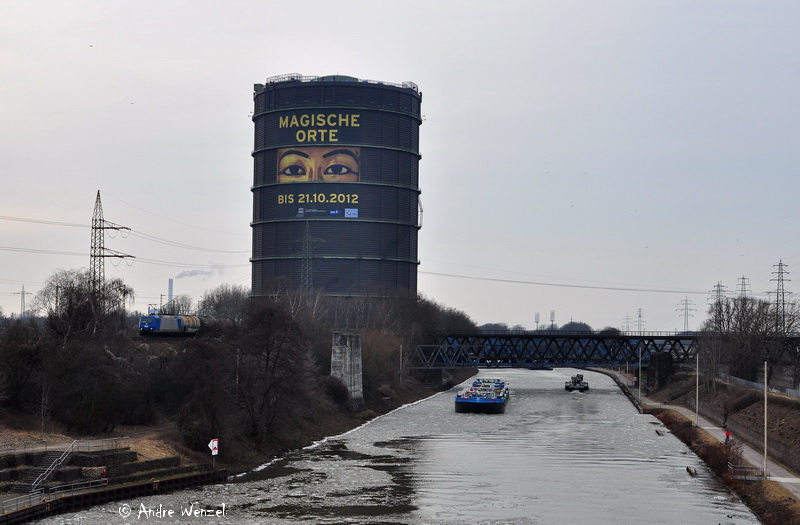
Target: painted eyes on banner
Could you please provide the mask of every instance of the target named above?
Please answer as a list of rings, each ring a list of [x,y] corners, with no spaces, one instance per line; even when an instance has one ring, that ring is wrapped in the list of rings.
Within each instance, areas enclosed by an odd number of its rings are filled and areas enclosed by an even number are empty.
[[[310,147],[308,148],[289,148],[279,151],[279,156],[277,170],[278,182],[358,182],[360,174],[360,153],[359,149],[320,147]]]
[[[329,166],[324,170],[323,175],[326,176],[332,176],[336,177],[354,174],[358,177],[358,171],[347,165],[337,163]]]
[[[306,177],[306,170],[304,166],[298,165],[291,165],[285,167],[280,171],[278,172],[279,176],[286,177]]]
[[[342,177],[354,176],[357,178],[359,174],[357,170],[350,166],[336,163],[325,167],[322,173],[322,180],[336,179]],[[309,180],[307,168],[302,165],[290,165],[285,167],[278,173],[281,178],[290,178],[296,180]]]

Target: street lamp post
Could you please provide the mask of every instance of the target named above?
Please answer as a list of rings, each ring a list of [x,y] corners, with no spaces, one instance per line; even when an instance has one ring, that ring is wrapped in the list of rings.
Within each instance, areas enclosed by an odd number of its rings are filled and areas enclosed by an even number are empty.
[[[404,345],[400,344],[400,352],[399,373],[399,382],[402,383],[403,379],[403,346]]]
[[[695,426],[699,428],[699,350],[696,354],[696,390],[695,411]]]
[[[639,348],[639,352],[638,377],[638,395],[640,406],[643,409],[642,401],[641,396],[641,387],[642,373],[641,368],[642,358],[642,354],[641,345]]]
[[[765,479],[768,477],[767,470],[767,403],[768,395],[767,364],[767,360],[764,363],[764,444],[763,442],[764,450],[764,458],[763,471]]]

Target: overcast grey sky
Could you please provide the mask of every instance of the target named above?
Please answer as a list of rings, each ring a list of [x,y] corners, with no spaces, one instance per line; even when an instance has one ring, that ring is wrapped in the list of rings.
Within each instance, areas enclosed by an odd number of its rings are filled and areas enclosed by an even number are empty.
[[[106,277],[119,277],[137,291],[137,310],[157,302],[175,277],[175,293],[200,298],[204,291],[224,283],[249,286],[253,124],[250,119],[253,85],[280,73],[341,74],[390,82],[414,81],[423,92],[420,179],[424,217],[419,237],[419,291],[430,299],[465,312],[477,323],[500,322],[534,328],[537,311],[541,324],[583,321],[595,328],[635,326],[640,308],[645,330],[683,329],[682,300],[690,301],[690,330],[704,320],[712,288],[721,282],[733,296],[743,276],[753,294],[766,298],[777,286],[777,263],[788,264],[787,290],[800,292],[800,237],[797,208],[800,160],[800,3],[793,1],[530,0],[493,2],[477,1],[193,1],[0,0],[0,247],[0,304],[5,314],[19,313],[21,288],[35,293],[56,269],[88,268],[91,220],[96,192],[100,190],[106,220],[132,228],[132,236],[105,239],[105,247],[138,257],[132,265],[107,259]]]

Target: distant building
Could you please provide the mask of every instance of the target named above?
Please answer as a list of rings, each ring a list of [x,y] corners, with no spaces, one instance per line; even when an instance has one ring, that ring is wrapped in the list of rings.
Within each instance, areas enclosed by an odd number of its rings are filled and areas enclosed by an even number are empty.
[[[253,121],[255,125],[253,197],[252,295],[267,296],[275,279],[286,278],[297,288],[322,289],[329,295],[357,295],[378,290],[417,291],[418,248],[417,239],[421,223],[419,176],[419,128],[421,124],[421,94],[414,83],[391,84],[340,76],[309,77],[293,74],[268,78],[265,84],[255,84]]]

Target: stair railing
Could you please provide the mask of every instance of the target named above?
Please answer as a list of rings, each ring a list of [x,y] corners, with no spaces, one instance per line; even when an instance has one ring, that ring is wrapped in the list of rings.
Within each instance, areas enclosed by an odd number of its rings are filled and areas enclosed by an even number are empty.
[[[41,474],[37,478],[31,485],[30,491],[32,492],[36,491],[42,483],[44,483],[54,471],[56,469],[63,464],[70,455],[77,442],[79,441],[75,440],[66,449],[58,459],[57,459]]]

